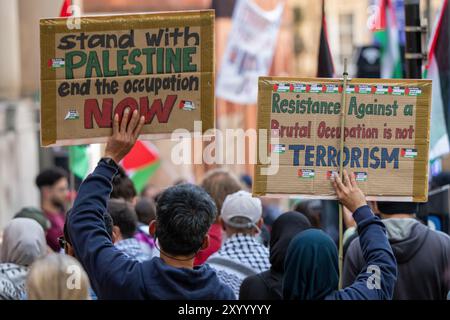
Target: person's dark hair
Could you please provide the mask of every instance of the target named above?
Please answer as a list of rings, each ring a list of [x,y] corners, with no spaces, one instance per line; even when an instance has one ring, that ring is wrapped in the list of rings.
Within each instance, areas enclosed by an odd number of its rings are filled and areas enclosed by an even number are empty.
[[[303,201],[297,202],[294,206],[293,210],[297,212],[299,212],[303,214],[307,217],[313,228],[321,228],[321,217],[320,217],[322,209],[322,205],[320,200],[305,200]]]
[[[64,169],[57,167],[53,167],[55,168],[49,168],[44,170],[39,173],[35,180],[36,186],[40,189],[45,186],[52,186],[62,178],[66,178],[67,180],[68,175],[66,171]]]
[[[137,196],[137,192],[131,179],[127,175],[125,171],[122,167],[119,167],[118,172],[115,176],[112,181],[113,188],[110,197],[112,199],[123,199],[127,201],[131,201]]]
[[[113,221],[113,225],[119,227],[121,234],[124,239],[132,238],[135,234],[137,226],[137,218],[136,213],[134,209],[131,204],[127,202],[123,199],[109,199],[107,207],[107,211],[110,215]]]
[[[215,169],[208,172],[201,183],[201,187],[211,196],[215,203],[217,208],[217,215],[220,215],[223,203],[228,195],[232,194],[241,190],[242,186],[239,181],[234,175],[227,171],[223,169]]]
[[[108,235],[112,238],[113,224],[112,218],[111,217],[107,211],[103,215],[103,219],[106,231],[107,231]],[[69,235],[68,230],[67,224],[69,215],[71,214],[71,211],[69,210],[66,215],[65,224],[64,222],[63,232],[64,240],[72,246],[72,242]]]
[[[377,206],[380,213],[385,214],[415,214],[418,210],[418,203],[410,202],[387,202],[379,201],[378,203],[377,201]]]
[[[158,199],[156,207],[156,233],[155,238],[157,238],[162,250],[169,254],[176,255],[188,255],[196,253],[200,248],[207,233],[216,216],[216,207],[212,199],[205,190],[197,186],[190,184],[184,184],[167,188]]]
[[[156,218],[156,206],[154,201],[148,198],[141,198],[137,203],[135,207],[135,210],[137,215],[138,221],[142,223],[147,225]]]

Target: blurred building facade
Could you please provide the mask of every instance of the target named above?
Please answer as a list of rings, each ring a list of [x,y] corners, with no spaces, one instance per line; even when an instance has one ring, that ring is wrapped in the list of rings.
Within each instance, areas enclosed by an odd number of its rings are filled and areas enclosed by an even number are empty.
[[[60,152],[64,153],[64,149],[39,148],[39,19],[46,17],[58,17],[63,0],[1,0],[0,5],[0,41],[2,48],[0,55],[0,228],[23,205],[39,205],[38,191],[34,184],[34,179],[40,168],[51,166]],[[271,10],[281,1],[286,2],[284,15],[277,41],[276,50],[270,74],[276,76],[314,77],[316,73],[321,21],[321,1],[313,0],[254,0],[256,4],[267,10]],[[330,46],[334,60],[336,76],[342,73],[342,64],[344,57],[350,60],[350,72],[354,71],[351,63],[356,47],[372,43],[372,36],[366,24],[370,16],[370,6],[374,4],[374,0],[325,0]],[[83,15],[98,14],[174,10],[203,9],[219,6],[232,6],[233,0],[173,0],[155,1],[133,0],[76,0],[72,2],[81,7]],[[197,183],[211,166],[203,165],[188,165],[176,166],[170,162],[171,149],[174,143],[166,140],[154,142],[161,154],[162,164],[151,182],[163,188],[181,178]],[[255,128],[256,122],[256,105],[238,105],[217,98],[216,104],[217,128],[240,128],[244,129]],[[228,14],[216,18],[216,72],[220,71],[221,59],[231,26],[231,9]],[[420,0],[424,17],[428,17],[432,23],[443,0]],[[237,173],[252,173],[252,165],[228,165],[229,168]]]

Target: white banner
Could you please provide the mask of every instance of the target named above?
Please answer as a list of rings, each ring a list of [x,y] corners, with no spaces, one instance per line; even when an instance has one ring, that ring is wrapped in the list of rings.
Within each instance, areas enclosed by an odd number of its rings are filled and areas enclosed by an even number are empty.
[[[284,6],[284,2],[280,2],[274,10],[270,11],[264,11],[251,0],[238,0],[233,13],[233,23],[219,73],[216,86],[216,96],[235,103],[246,104],[253,104],[257,102],[258,82],[258,77],[267,75],[271,65]]]

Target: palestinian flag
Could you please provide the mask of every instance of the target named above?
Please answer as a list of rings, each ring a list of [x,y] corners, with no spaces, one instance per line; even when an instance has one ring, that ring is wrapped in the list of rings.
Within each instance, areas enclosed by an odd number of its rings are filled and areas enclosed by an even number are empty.
[[[146,185],[148,181],[158,168],[160,164],[160,160],[159,155],[155,146],[149,142],[137,141],[134,147],[122,161],[121,165],[125,170],[130,177],[133,182],[137,192],[140,193]]]
[[[425,68],[424,78],[432,79],[432,101],[430,143],[430,160],[434,159],[450,152],[448,133],[450,129],[450,34],[450,8],[448,0],[444,0],[442,6],[438,19],[435,25],[429,45],[429,58],[428,63]]]
[[[89,171],[89,164],[88,145],[80,145],[78,146],[70,146],[68,150],[69,154],[69,168],[72,173],[77,177],[82,180],[88,175]]]
[[[325,77],[330,78],[334,76],[334,67],[329,45],[327,33],[327,26],[326,21],[324,0],[322,0],[322,20],[320,36],[319,53],[318,60],[317,73],[317,77]]]
[[[381,52],[381,78],[403,78],[403,70],[401,60],[399,41],[399,34],[395,14],[395,9],[391,0],[379,0],[378,4],[379,12],[377,22],[374,29],[374,41],[380,46]]]

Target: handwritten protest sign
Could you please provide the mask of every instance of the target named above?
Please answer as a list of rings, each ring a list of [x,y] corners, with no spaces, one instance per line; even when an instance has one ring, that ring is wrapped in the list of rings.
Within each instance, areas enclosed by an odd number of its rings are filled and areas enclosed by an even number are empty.
[[[110,135],[113,115],[117,113],[121,116],[126,108],[139,111],[146,118],[143,134],[166,135],[178,128],[194,131],[194,121],[202,121],[202,130],[214,128],[214,43],[213,38],[214,10],[124,15],[89,17],[81,17],[80,29],[68,29],[65,18],[40,20],[41,52],[41,142],[44,146],[56,144],[65,145],[100,142]]]
[[[233,26],[229,36],[226,49],[223,58],[217,82],[216,95],[221,98],[235,103],[248,104],[256,104],[258,88],[257,82],[259,76],[267,75],[272,62],[278,32],[284,7],[284,4],[280,2],[273,11],[265,11],[258,6],[253,0],[238,0],[233,13]]]
[[[329,180],[332,173],[338,171],[341,159],[340,150],[341,134],[344,134],[344,153],[342,159],[344,168],[351,172],[355,173],[358,184],[369,199],[400,201],[426,201],[428,186],[428,154],[430,125],[431,81],[427,80],[351,79],[346,89],[345,130],[340,132],[342,81],[335,79],[307,78],[309,79],[261,77],[259,81],[258,112],[258,129],[267,130],[270,141],[268,148],[273,160],[278,158],[279,166],[275,174],[270,175],[262,174],[261,169],[267,169],[270,165],[259,160],[255,168],[255,182],[253,192],[258,195],[271,194],[298,194],[313,198],[336,199],[335,194]]]

